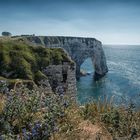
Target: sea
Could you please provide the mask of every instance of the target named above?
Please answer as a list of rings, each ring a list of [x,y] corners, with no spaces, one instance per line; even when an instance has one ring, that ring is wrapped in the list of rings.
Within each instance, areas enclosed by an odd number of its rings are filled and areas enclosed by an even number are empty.
[[[90,58],[86,59],[84,63],[82,64],[81,69],[89,73],[89,75],[83,76],[81,77],[79,81],[77,81],[77,98],[79,103],[81,104],[85,104],[85,103],[99,100],[100,98],[103,99],[105,98],[109,100],[113,98],[113,101],[116,105],[121,103],[123,104],[127,104],[131,102],[137,104],[140,108],[140,45],[103,45],[103,48],[106,56],[107,64],[109,70],[105,77],[104,77],[98,81],[95,82],[93,78],[94,72],[94,67]]]

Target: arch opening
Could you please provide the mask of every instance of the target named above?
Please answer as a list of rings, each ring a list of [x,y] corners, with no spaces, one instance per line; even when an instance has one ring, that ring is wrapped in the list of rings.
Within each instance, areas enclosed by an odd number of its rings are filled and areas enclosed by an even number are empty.
[[[77,94],[78,100],[81,102],[79,103],[84,103],[88,101],[90,99],[92,98],[90,97],[94,97],[94,93],[96,85],[95,86],[95,82],[93,78],[95,73],[95,69],[93,64],[92,59],[93,58],[89,57],[88,58],[84,60],[84,61],[80,66],[80,71],[82,70],[87,73],[88,73],[90,74],[81,75],[80,73],[80,77],[78,81],[77,79]]]
[[[93,76],[95,71],[92,60],[91,58],[87,58],[87,60],[86,58],[82,64],[81,63],[80,70],[80,78],[81,76],[85,76],[92,75]]]

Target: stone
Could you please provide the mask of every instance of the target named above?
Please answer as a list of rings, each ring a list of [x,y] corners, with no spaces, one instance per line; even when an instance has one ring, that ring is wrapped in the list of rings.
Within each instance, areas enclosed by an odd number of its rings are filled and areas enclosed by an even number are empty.
[[[93,63],[93,66],[95,70],[94,78],[97,80],[104,76],[108,71],[108,67],[107,67],[105,54],[103,50],[102,43],[94,38],[90,38],[74,37],[68,37],[50,36],[28,36],[27,35],[26,40],[34,45],[41,45],[47,47],[53,48],[56,47],[60,47],[64,49],[65,49],[72,59],[76,64],[76,76],[78,80],[80,77],[80,68],[83,63],[87,58],[91,58]]]
[[[47,83],[47,87],[51,87],[52,91],[52,92],[59,93],[57,94],[61,95],[65,94],[71,97],[72,98],[76,99],[76,90],[77,92],[76,83],[76,67],[74,63],[72,67],[69,63],[65,63],[61,65],[50,65],[43,70],[43,72],[47,77],[48,78]]]

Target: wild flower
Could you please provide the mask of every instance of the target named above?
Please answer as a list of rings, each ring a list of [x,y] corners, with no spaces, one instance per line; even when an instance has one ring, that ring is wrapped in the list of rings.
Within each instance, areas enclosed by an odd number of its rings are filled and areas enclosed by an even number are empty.
[[[114,138],[121,136],[130,136],[130,139],[135,139],[140,133],[140,113],[135,111],[135,107],[132,101],[127,107],[118,106],[116,107],[112,105],[112,101],[108,102],[105,100],[104,102],[100,100],[96,102],[89,103],[81,108],[73,102],[70,97],[65,96],[64,92],[55,93],[47,94],[45,95],[42,87],[35,87],[31,90],[25,86],[21,85],[14,90],[6,91],[7,93],[3,96],[6,96],[6,102],[4,108],[0,114],[0,132],[1,138],[15,140],[13,139],[26,140],[39,140],[43,139],[47,140],[55,133],[68,133],[72,134],[77,127],[82,118],[82,120],[88,120],[94,123],[101,122]],[[42,93],[44,97],[42,98]]]
[[[9,89],[8,86],[8,82],[7,84],[6,80],[0,80],[0,93],[4,93],[2,94],[8,93]]]
[[[0,134],[0,140],[4,140],[2,136]]]
[[[33,137],[37,135],[38,134],[37,129],[33,128],[32,127],[31,133]]]
[[[40,122],[36,122],[34,127],[36,128],[34,129],[39,129],[41,126]]]
[[[22,131],[22,135],[24,139],[29,140],[30,138],[28,133],[25,127],[24,129],[23,127]]]

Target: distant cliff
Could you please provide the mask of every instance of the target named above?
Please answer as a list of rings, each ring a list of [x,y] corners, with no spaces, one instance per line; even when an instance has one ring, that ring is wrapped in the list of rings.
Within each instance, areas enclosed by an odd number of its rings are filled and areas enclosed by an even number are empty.
[[[93,62],[93,66],[95,70],[95,79],[99,78],[105,75],[108,71],[107,65],[106,62],[106,58],[102,47],[102,43],[94,38],[87,38],[77,37],[73,37],[49,36],[22,36],[22,39],[26,40],[30,44],[38,46],[39,45],[45,46],[49,48],[55,48],[60,47],[65,49],[69,54],[76,64],[76,68],[77,78],[81,77],[80,76],[80,67],[84,61],[88,58],[91,58]]]

